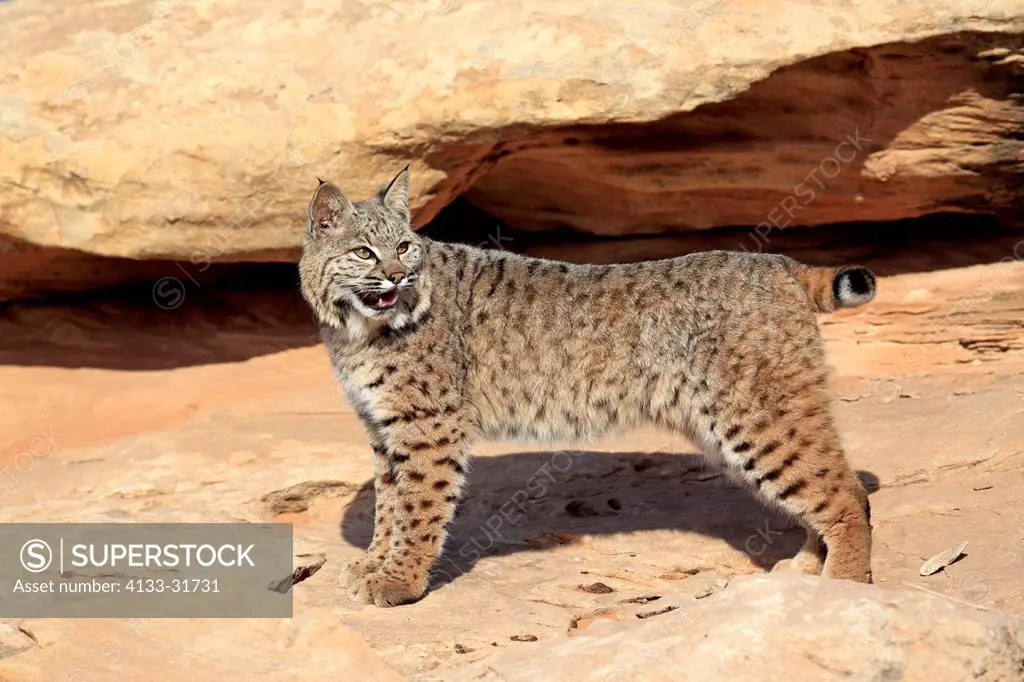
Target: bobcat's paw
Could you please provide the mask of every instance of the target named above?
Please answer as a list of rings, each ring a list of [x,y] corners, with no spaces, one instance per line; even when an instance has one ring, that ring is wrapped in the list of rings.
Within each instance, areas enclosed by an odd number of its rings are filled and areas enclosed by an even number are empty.
[[[801,553],[791,559],[786,559],[778,561],[771,570],[771,572],[780,572],[801,573],[811,575],[821,575],[823,564],[817,556]]]
[[[354,586],[359,580],[366,576],[379,570],[384,560],[365,554],[364,555],[347,563],[343,570],[345,585],[350,588]]]
[[[350,585],[348,592],[350,598],[354,601],[375,605],[379,607],[390,607],[407,604],[417,601],[423,596],[425,589],[417,589],[411,585],[387,574],[378,571],[364,576]]]

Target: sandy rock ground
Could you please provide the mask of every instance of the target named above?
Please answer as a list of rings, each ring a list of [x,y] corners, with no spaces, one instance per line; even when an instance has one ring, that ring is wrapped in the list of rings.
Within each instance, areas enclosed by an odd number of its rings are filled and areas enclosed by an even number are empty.
[[[1001,612],[960,604],[934,594],[898,589],[881,590],[846,581],[827,581],[815,577],[778,573],[740,576],[721,594],[643,619],[617,618],[606,612],[579,636],[552,639],[537,644],[531,657],[506,651],[484,662],[415,676],[416,682],[512,682],[559,679],[611,682],[669,682],[732,679],[754,679],[766,682],[865,680],[976,680],[1016,682],[1024,676],[1024,622]]]
[[[597,443],[568,443],[546,448],[497,443],[480,448],[465,503],[428,597],[416,605],[388,610],[350,603],[339,580],[340,566],[367,544],[371,530],[370,452],[356,417],[344,402],[297,293],[249,291],[227,293],[202,290],[167,311],[146,300],[97,298],[87,303],[14,303],[0,310],[0,456],[1,521],[281,521],[295,524],[296,551],[327,559],[320,571],[296,586],[294,620],[0,620],[0,680],[167,680],[244,679],[322,679],[339,671],[364,669],[363,679],[386,680],[421,672],[445,678],[444,670],[533,649],[607,618],[648,623],[666,608],[709,603],[736,577],[759,572],[799,548],[803,534],[703,468],[692,445],[665,432],[637,432]],[[942,600],[1024,614],[1024,261],[1013,261],[1013,241],[976,264],[950,266],[920,247],[915,262],[929,266],[881,277],[878,298],[870,306],[820,318],[834,372],[835,410],[848,454],[871,492],[875,536],[874,573],[878,588],[931,592]],[[934,576],[918,576],[922,561],[966,539],[966,556]],[[899,270],[891,261],[868,260],[880,273]]]

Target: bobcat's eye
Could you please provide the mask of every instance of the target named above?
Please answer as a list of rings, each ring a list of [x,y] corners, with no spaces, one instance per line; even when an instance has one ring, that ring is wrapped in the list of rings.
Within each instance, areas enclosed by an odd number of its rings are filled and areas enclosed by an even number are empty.
[[[397,247],[397,254],[403,254],[407,252],[409,247],[409,242],[401,242]]]
[[[369,259],[374,258],[374,254],[369,248],[365,247],[360,247],[351,251],[359,258],[365,260]]]

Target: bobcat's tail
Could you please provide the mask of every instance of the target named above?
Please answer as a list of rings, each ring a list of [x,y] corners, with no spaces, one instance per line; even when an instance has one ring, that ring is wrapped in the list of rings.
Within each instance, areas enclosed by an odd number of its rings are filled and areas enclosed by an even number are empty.
[[[868,303],[874,298],[876,291],[876,278],[870,270],[861,266],[845,266],[836,268],[807,266],[794,261],[789,269],[794,276],[805,288],[810,300],[817,311],[827,313],[840,308],[856,307]]]

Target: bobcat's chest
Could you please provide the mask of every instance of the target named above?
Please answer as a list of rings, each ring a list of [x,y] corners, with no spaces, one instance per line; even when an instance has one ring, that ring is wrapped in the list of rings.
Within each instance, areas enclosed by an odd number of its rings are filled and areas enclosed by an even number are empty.
[[[351,339],[345,330],[323,328],[321,332],[329,354],[336,381],[336,392],[338,387],[342,388],[349,403],[361,416],[373,418],[377,417],[379,397],[389,375],[393,373],[396,366],[385,361],[381,354],[365,344]]]
[[[386,395],[396,379],[397,365],[381,359],[365,360],[361,361],[355,358],[339,358],[333,364],[335,374],[351,407],[363,418],[378,422],[382,416],[382,406],[385,413],[389,410],[383,404]]]

